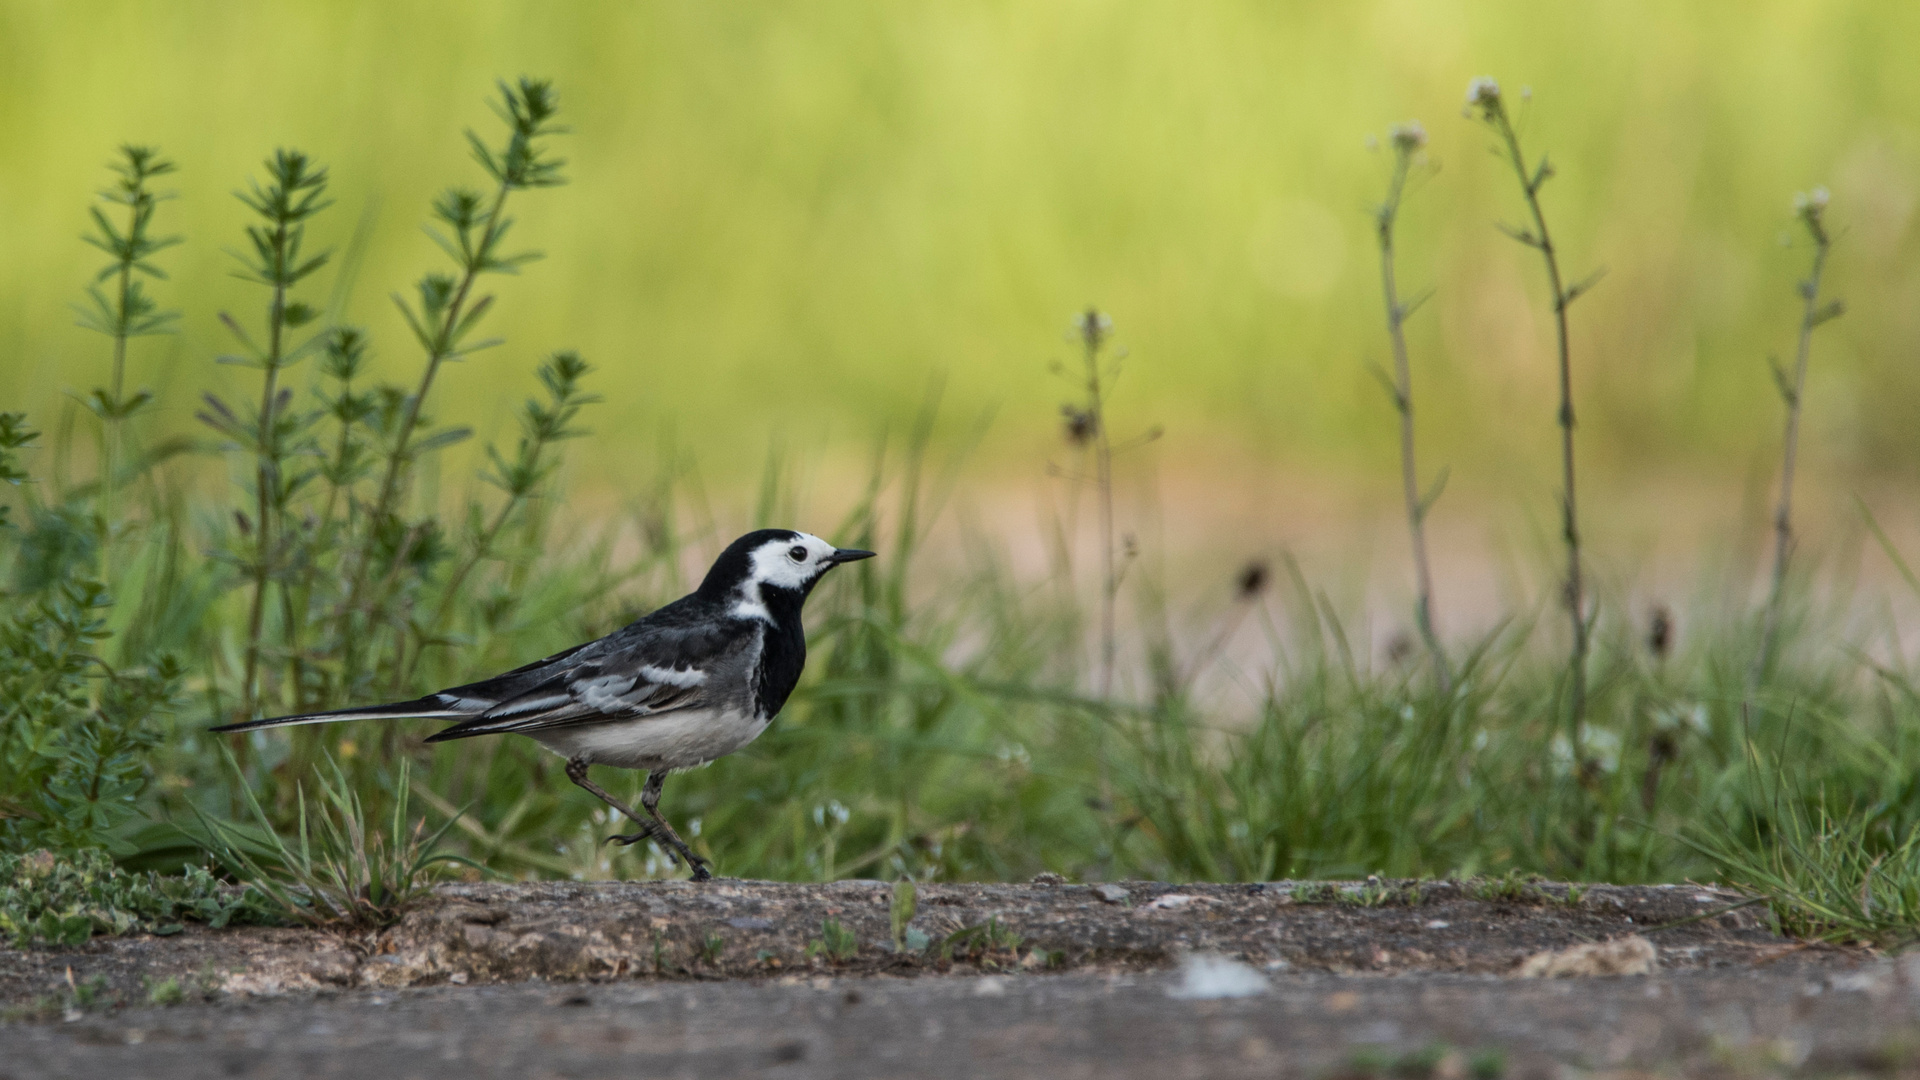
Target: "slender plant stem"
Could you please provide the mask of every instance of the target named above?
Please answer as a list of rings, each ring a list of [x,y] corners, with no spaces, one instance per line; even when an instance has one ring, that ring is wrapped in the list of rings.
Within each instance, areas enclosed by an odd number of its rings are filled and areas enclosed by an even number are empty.
[[[102,560],[102,582],[110,586],[114,567],[111,545],[117,514],[117,483],[121,448],[124,375],[128,338],[127,318],[131,294],[133,265],[124,261],[118,273],[119,323],[114,333],[110,391],[112,410],[105,422],[102,480],[102,509],[107,549]],[[136,205],[129,209],[129,234],[137,225],[140,207]]]
[[[1112,448],[1104,413],[1104,399],[1108,389],[1101,368],[1101,353],[1111,327],[1108,318],[1091,307],[1075,321],[1083,347],[1085,402],[1075,419],[1076,439],[1083,439],[1090,448],[1094,462],[1101,568],[1100,595],[1099,656],[1096,687],[1097,699],[1105,703],[1111,698],[1117,657],[1116,613],[1118,578],[1115,537],[1112,465]],[[1111,784],[1105,719],[1097,722],[1095,744],[1101,805],[1111,806]]]
[[[1572,633],[1569,680],[1569,714],[1575,755],[1580,754],[1587,703],[1587,661],[1590,645],[1586,613],[1576,492],[1574,442],[1575,418],[1571,387],[1570,347],[1567,308],[1577,294],[1566,289],[1538,194],[1540,186],[1551,173],[1545,163],[1530,174],[1516,133],[1504,107],[1496,104],[1488,114],[1505,147],[1506,155],[1519,180],[1533,224],[1532,233],[1521,238],[1541,253],[1550,285],[1556,332],[1558,377],[1560,398],[1557,421],[1560,428],[1563,479],[1562,508],[1563,539],[1567,553],[1567,571],[1563,590]]]
[[[1449,663],[1435,629],[1432,576],[1423,526],[1428,507],[1420,492],[1415,450],[1415,431],[1409,358],[1403,327],[1410,309],[1399,300],[1395,269],[1394,231],[1410,168],[1413,148],[1396,146],[1396,160],[1387,198],[1378,212],[1378,234],[1388,331],[1391,339],[1395,365],[1393,395],[1400,422],[1401,470],[1416,579],[1415,623],[1432,659],[1437,683],[1443,695],[1451,694],[1453,681]]]
[[[1830,315],[1819,303],[1820,287],[1832,242],[1816,210],[1801,212],[1814,239],[1814,253],[1809,276],[1799,284],[1803,307],[1791,380],[1780,378],[1780,389],[1786,405],[1786,414],[1779,496],[1774,517],[1774,556],[1760,649],[1755,661],[1754,682],[1763,672],[1770,657],[1779,622],[1787,573],[1794,544],[1792,525],[1792,499],[1804,388],[1813,330]]]
[[[271,577],[273,490],[278,484],[278,443],[274,410],[278,393],[277,378],[282,355],[286,284],[276,280],[269,312],[269,332],[258,429],[256,490],[255,555],[251,569],[253,583],[244,666],[242,712],[246,718],[252,718],[259,703],[257,680],[263,632],[265,599]],[[284,267],[289,226],[282,222],[272,237],[276,260]]]

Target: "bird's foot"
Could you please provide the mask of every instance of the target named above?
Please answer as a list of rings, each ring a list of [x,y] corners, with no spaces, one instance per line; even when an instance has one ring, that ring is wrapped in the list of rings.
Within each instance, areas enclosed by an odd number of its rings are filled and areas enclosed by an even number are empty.
[[[663,847],[667,846],[663,838],[648,830],[643,830],[628,834],[619,834],[607,837],[605,843],[615,843],[625,846],[630,846],[645,840],[652,840],[660,843]]]
[[[652,840],[659,844],[670,860],[687,865],[691,869],[693,881],[710,881],[712,877],[710,861],[694,853],[676,838],[661,837],[651,830],[643,829],[630,834],[620,834],[608,837],[605,842],[629,846],[644,840]]]

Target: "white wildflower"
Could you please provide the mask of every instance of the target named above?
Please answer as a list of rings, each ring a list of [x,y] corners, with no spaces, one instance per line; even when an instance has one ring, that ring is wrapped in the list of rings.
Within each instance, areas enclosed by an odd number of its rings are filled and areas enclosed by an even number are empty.
[[[1396,149],[1410,153],[1425,148],[1429,136],[1419,120],[1411,120],[1403,124],[1394,125],[1390,130],[1390,138]]]
[[[1472,107],[1492,108],[1500,102],[1500,89],[1496,80],[1490,77],[1482,76],[1475,78],[1470,82],[1467,93],[1467,106]]]

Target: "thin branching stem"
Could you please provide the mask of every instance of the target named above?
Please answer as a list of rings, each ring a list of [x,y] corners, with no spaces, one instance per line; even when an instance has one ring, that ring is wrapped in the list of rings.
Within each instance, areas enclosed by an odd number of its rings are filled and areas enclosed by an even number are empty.
[[[1450,696],[1453,682],[1450,665],[1435,629],[1432,577],[1423,524],[1432,501],[1421,494],[1415,452],[1415,429],[1409,357],[1403,326],[1413,307],[1400,301],[1395,269],[1395,228],[1414,157],[1426,139],[1417,123],[1396,128],[1392,136],[1395,160],[1386,200],[1379,206],[1376,219],[1387,327],[1392,345],[1395,367],[1391,393],[1399,416],[1401,469],[1416,580],[1415,624],[1431,657],[1440,693]]]
[[[1786,407],[1779,494],[1774,515],[1774,558],[1760,646],[1752,673],[1756,683],[1770,660],[1780,618],[1785,584],[1794,543],[1792,524],[1792,498],[1805,383],[1813,331],[1823,323],[1838,316],[1844,309],[1840,302],[1820,303],[1821,285],[1832,242],[1822,217],[1828,200],[1824,189],[1818,189],[1811,195],[1801,195],[1796,203],[1798,215],[1813,242],[1813,256],[1808,276],[1797,285],[1803,303],[1793,371],[1789,374],[1775,369],[1776,383]]]
[[[1101,569],[1100,648],[1097,693],[1101,701],[1110,698],[1117,656],[1116,612],[1118,585],[1112,467],[1112,450],[1104,414],[1104,390],[1100,368],[1101,331],[1096,328],[1086,331],[1084,350],[1086,368],[1088,409],[1091,419],[1096,495],[1098,503]],[[1089,313],[1087,320],[1098,319],[1097,315]]]
[[[287,334],[314,318],[307,305],[289,303],[289,290],[327,262],[327,253],[303,258],[301,251],[306,220],[331,204],[324,198],[328,173],[297,151],[281,150],[267,163],[268,183],[239,196],[264,222],[247,230],[252,250],[243,275],[270,288],[265,344],[255,349],[237,323],[224,315],[223,320],[248,349],[251,363],[262,370],[261,400],[251,431],[256,467],[252,554],[247,567],[251,587],[240,702],[243,717],[254,717],[261,701],[261,658],[264,650],[266,596],[278,577],[285,501],[291,489],[283,472],[291,448],[282,407],[288,395],[280,385],[280,374],[306,347],[289,348]],[[282,583],[282,619],[292,619],[292,602]]]
[[[1563,592],[1572,634],[1569,664],[1569,717],[1576,757],[1581,751],[1587,707],[1587,663],[1590,650],[1590,626],[1587,618],[1575,476],[1574,434],[1576,423],[1572,396],[1570,347],[1567,308],[1591,286],[1593,279],[1566,286],[1538,194],[1554,171],[1545,157],[1531,169],[1497,87],[1488,80],[1475,82],[1469,101],[1500,139],[1503,156],[1515,172],[1532,222],[1531,229],[1509,230],[1510,236],[1540,252],[1549,283],[1556,333],[1559,404],[1557,420],[1561,436],[1562,492],[1562,536],[1568,558]]]
[[[258,671],[262,642],[266,597],[272,574],[273,533],[273,489],[277,482],[278,454],[274,413],[278,390],[277,379],[281,360],[284,328],[285,284],[276,282],[268,314],[268,340],[259,419],[260,444],[256,447],[256,505],[254,557],[249,570],[253,588],[249,609],[243,680],[242,714],[253,717],[258,699]],[[284,224],[274,232],[276,252],[284,252],[286,229]]]

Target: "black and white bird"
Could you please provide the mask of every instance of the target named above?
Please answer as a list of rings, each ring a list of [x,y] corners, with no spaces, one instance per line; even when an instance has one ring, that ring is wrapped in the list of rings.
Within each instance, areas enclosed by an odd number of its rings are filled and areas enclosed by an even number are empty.
[[[212,728],[217,733],[364,719],[422,718],[460,721],[426,739],[435,742],[492,734],[525,734],[566,759],[567,777],[639,825],[639,832],[608,838],[625,845],[652,839],[690,866],[695,881],[711,878],[708,861],[693,853],[657,809],[667,773],[702,766],[739,749],[761,734],[785,703],[802,673],[807,648],[800,615],[805,599],[827,571],[837,565],[874,556],[870,551],[838,548],[813,534],[764,528],[737,539],[720,555],[697,590],[606,636],[494,677],[398,703],[263,719]],[[647,771],[641,815],[588,779],[588,767],[594,764]]]

